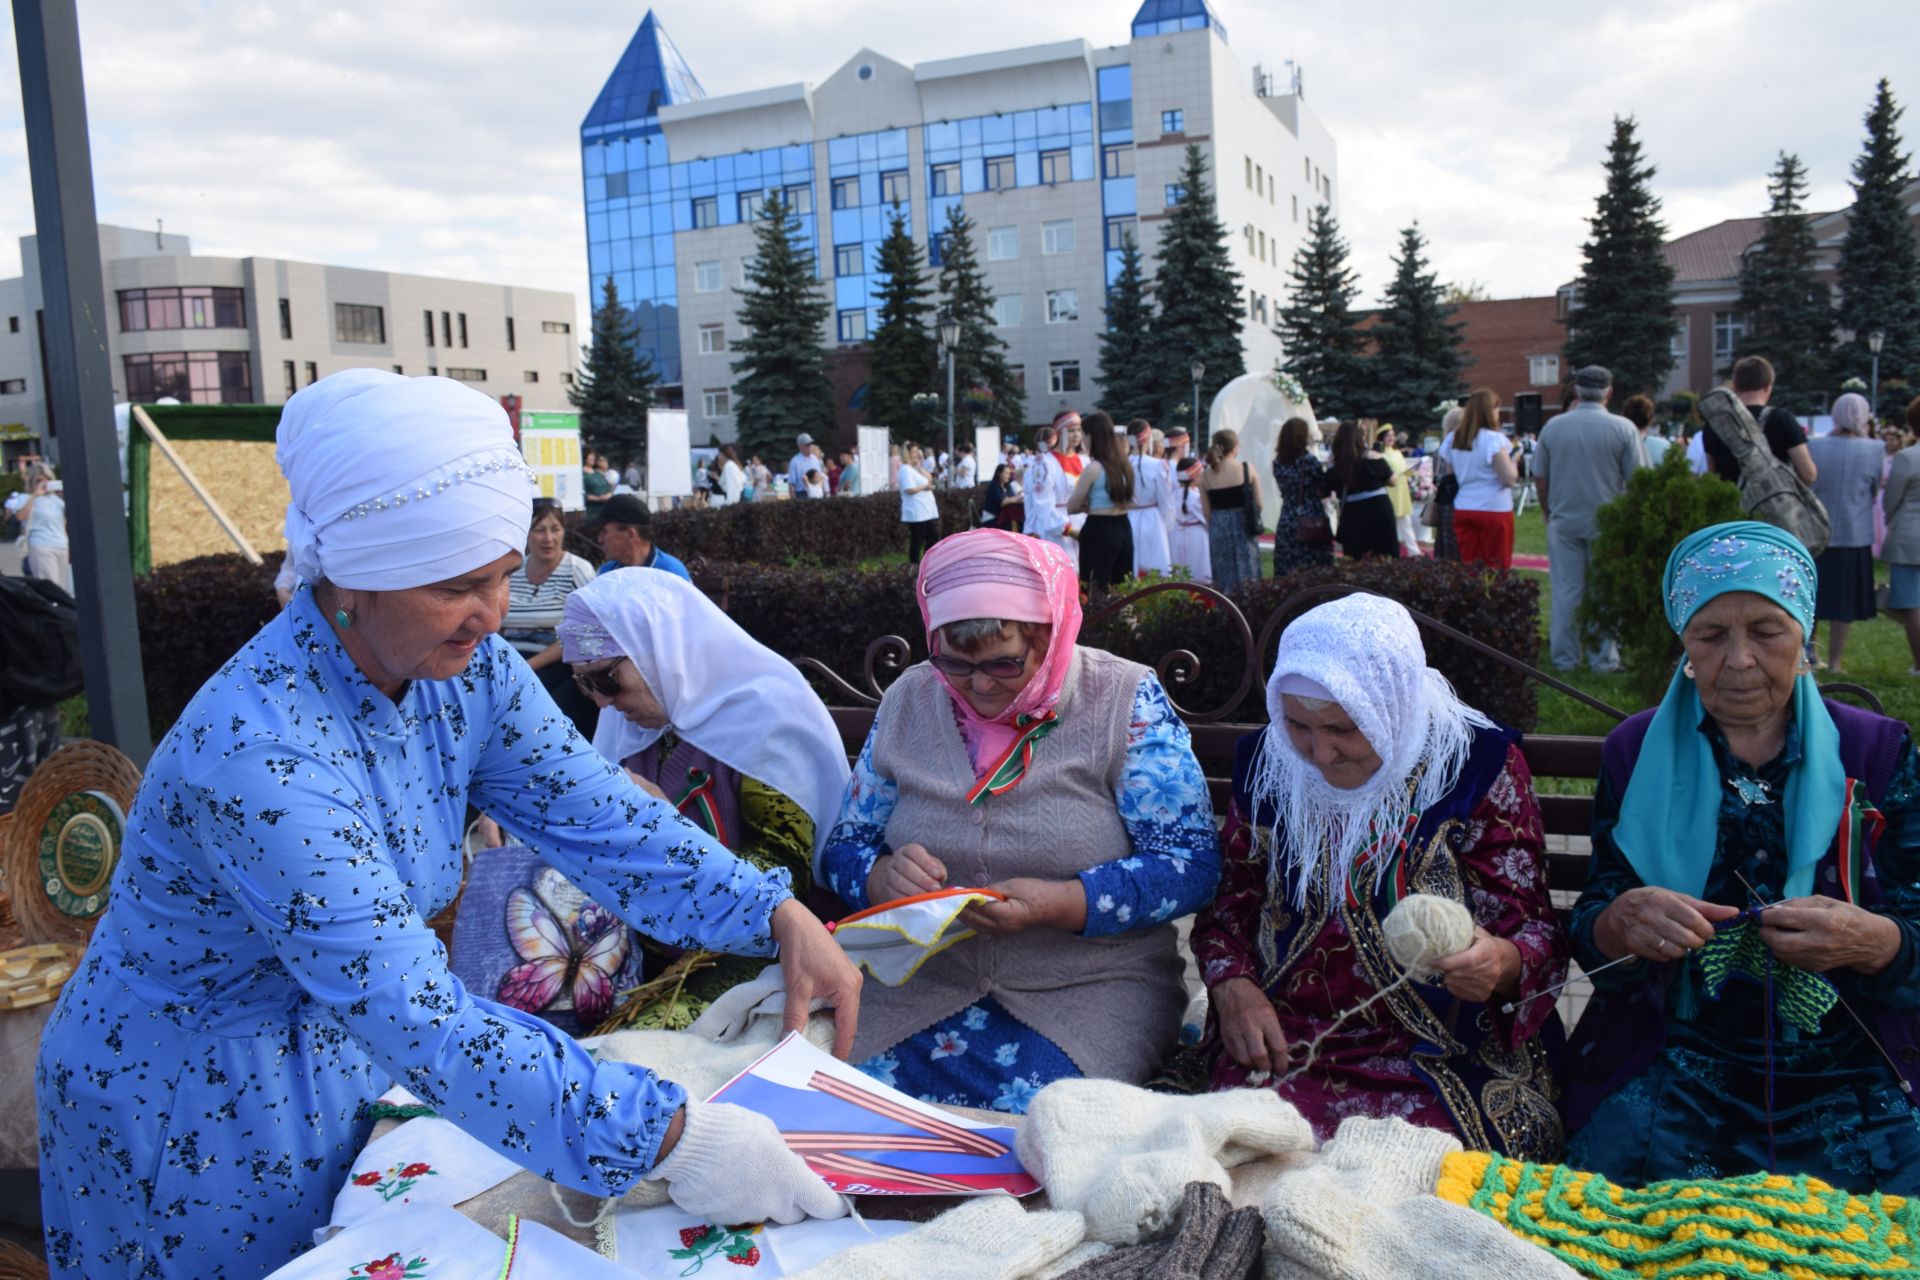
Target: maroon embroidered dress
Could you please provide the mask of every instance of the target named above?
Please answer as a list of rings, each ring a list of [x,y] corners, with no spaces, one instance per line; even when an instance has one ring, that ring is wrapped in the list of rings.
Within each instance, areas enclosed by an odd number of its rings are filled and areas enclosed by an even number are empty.
[[[1566,978],[1568,949],[1545,883],[1542,824],[1524,759],[1505,734],[1482,729],[1460,780],[1443,804],[1421,816],[1389,886],[1382,886],[1375,861],[1355,867],[1353,891],[1334,911],[1316,888],[1304,913],[1293,910],[1292,885],[1284,881],[1270,904],[1266,886],[1270,832],[1247,821],[1246,769],[1257,734],[1242,743],[1223,839],[1225,857],[1220,893],[1196,921],[1191,943],[1208,987],[1242,976],[1269,993],[1289,1046],[1303,1046],[1394,979],[1399,971],[1384,950],[1379,921],[1404,892],[1434,893],[1464,902],[1478,924],[1519,948],[1519,998],[1543,991]],[[1276,1088],[1301,1111],[1324,1141],[1350,1115],[1393,1117],[1458,1133],[1469,1148],[1540,1152],[1531,1158],[1556,1158],[1562,1145],[1554,1062],[1562,1039],[1553,999],[1544,997],[1503,1016],[1499,1003],[1469,1004],[1451,999],[1444,987],[1414,981],[1348,1020],[1321,1046],[1309,1072]],[[1245,1087],[1250,1073],[1226,1053],[1211,1015],[1206,1039],[1211,1087]]]

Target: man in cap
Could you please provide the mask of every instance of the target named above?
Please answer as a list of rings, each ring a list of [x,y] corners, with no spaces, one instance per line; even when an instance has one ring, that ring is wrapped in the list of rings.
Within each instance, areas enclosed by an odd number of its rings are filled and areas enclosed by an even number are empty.
[[[1550,653],[1555,669],[1572,670],[1581,664],[1583,652],[1576,615],[1584,590],[1598,508],[1622,493],[1643,456],[1637,431],[1631,422],[1605,408],[1613,387],[1611,371],[1597,365],[1580,368],[1573,377],[1574,400],[1569,409],[1550,420],[1541,431],[1533,460],[1534,482],[1542,516],[1546,522],[1551,590]],[[1617,646],[1610,640],[1587,656],[1596,672],[1618,669]]]
[[[813,451],[813,439],[809,433],[801,433],[796,438],[797,452],[790,461],[786,474],[790,496],[797,499],[806,497],[805,475],[818,466]]]
[[[600,545],[610,559],[597,570],[601,575],[627,566],[662,570],[692,582],[690,572],[682,561],[658,548],[651,538],[651,513],[645,501],[633,494],[616,494],[608,500],[597,536]]]

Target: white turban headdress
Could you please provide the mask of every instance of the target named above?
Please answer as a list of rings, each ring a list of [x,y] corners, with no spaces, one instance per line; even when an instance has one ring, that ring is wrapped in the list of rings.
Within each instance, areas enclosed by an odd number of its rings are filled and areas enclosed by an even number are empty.
[[[378,369],[351,369],[322,378],[287,400],[278,426],[276,459],[291,486],[285,528],[289,555],[299,576],[360,590],[398,590],[443,581],[525,548],[536,481],[515,443],[504,410],[487,396],[459,382],[439,377],[408,378]]]

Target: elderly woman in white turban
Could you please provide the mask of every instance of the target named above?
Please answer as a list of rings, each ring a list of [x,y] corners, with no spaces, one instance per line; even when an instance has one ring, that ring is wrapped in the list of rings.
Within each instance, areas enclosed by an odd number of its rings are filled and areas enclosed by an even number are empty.
[[[1512,735],[1460,700],[1442,675],[1428,666],[1419,631],[1405,608],[1379,596],[1354,594],[1309,610],[1283,632],[1267,695],[1271,726],[1241,741],[1223,841],[1227,853],[1219,894],[1196,921],[1191,944],[1209,990],[1210,1085],[1219,1090],[1270,1081],[1326,1139],[1347,1116],[1392,1116],[1457,1134],[1468,1147],[1533,1160],[1557,1159],[1562,1144],[1554,1063],[1562,1033],[1547,992],[1565,977],[1568,944],[1554,917],[1545,879],[1542,826],[1527,767]],[[1384,943],[1383,921],[1400,899],[1415,893],[1451,898],[1467,908],[1475,923],[1471,945],[1405,982]]]
[[[37,1073],[44,1219],[51,1271],[58,1277],[257,1277],[310,1245],[372,1127],[364,1106],[397,1081],[479,1141],[557,1182],[605,1197],[657,1176],[686,1210],[723,1222],[836,1215],[841,1202],[785,1148],[769,1121],[738,1108],[700,1104],[641,1067],[596,1060],[549,1024],[466,991],[425,921],[460,888],[460,828],[469,798],[636,928],[684,945],[781,956],[796,1010],[819,994],[841,1009],[849,1042],[859,977],[779,873],[756,872],[643,792],[579,738],[518,655],[495,635],[527,534],[531,480],[499,405],[454,381],[357,370],[330,376],[290,400],[281,418],[278,459],[289,480],[288,545],[307,586],[201,690],[156,751],[130,814],[122,861],[85,962],[65,988],[45,1031]]]

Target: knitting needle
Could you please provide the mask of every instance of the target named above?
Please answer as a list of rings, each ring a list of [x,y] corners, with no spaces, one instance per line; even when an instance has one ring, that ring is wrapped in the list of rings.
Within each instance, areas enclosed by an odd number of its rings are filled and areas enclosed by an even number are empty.
[[[1511,1015],[1519,1008],[1537,999],[1555,995],[1578,979],[1573,976],[1560,983],[1515,1002],[1509,1002],[1501,1006],[1501,1013]],[[1629,953],[1583,974],[1584,977],[1591,977],[1612,968],[1639,958],[1636,954]]]

